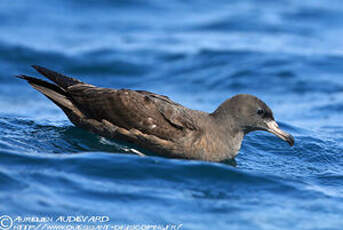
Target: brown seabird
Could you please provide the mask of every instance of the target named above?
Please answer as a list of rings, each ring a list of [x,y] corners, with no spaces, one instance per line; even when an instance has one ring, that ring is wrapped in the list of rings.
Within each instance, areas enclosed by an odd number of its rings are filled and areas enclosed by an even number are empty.
[[[27,80],[32,87],[46,96],[62,109],[72,123],[83,128],[107,138],[111,138],[131,143],[164,157],[192,159],[208,161],[222,161],[234,159],[240,149],[244,135],[252,131],[261,130],[270,132],[293,146],[294,138],[289,134],[281,130],[274,119],[271,109],[262,101],[255,96],[244,94],[237,95],[225,101],[212,113],[193,110],[174,102],[167,97],[143,90],[117,89],[102,88],[91,85],[39,66],[33,66],[37,71],[55,83],[54,84],[35,78],[23,75],[17,77]]]

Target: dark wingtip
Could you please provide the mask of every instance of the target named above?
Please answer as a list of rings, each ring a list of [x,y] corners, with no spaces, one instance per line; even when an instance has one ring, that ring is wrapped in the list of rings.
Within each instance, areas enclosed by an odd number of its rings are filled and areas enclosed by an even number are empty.
[[[36,78],[21,74],[22,75],[17,75],[14,77],[25,80],[31,82],[29,81],[35,80],[39,80],[41,79],[36,79]]]
[[[40,86],[53,90],[58,93],[62,95],[65,95],[65,91],[61,88],[53,84],[37,78],[32,77],[25,75],[21,74],[23,75],[16,75],[15,77],[26,80],[27,82],[33,86],[34,85]]]
[[[55,83],[60,87],[64,89],[70,86],[77,84],[84,83],[76,79],[66,76],[62,74],[38,65],[32,65],[32,66],[36,71]]]
[[[52,73],[57,74],[57,72],[53,71],[41,66],[37,65],[31,65],[31,67],[32,67],[38,72],[47,77],[49,77],[46,75],[50,75],[47,73]]]
[[[38,65],[31,65],[31,67],[32,67],[37,71],[39,72],[39,70],[44,69],[45,69],[45,68]]]
[[[14,77],[21,79],[22,79],[26,80],[24,75],[15,75]]]
[[[31,77],[30,77],[26,75],[20,74],[22,75],[15,75],[15,77],[21,79],[29,81],[35,78]]]
[[[32,77],[22,74],[21,75],[17,75],[14,77],[28,81],[29,83],[34,82],[43,82],[43,80]]]

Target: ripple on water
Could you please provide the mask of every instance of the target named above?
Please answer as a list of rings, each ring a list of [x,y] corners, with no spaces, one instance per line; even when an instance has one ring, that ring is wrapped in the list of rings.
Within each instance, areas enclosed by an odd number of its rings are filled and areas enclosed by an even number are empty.
[[[36,5],[28,1],[0,1],[0,17],[2,32],[0,36],[0,156],[0,201],[3,214],[28,216],[81,215],[109,215],[113,224],[170,223],[183,223],[185,229],[291,229],[339,229],[342,225],[342,173],[343,131],[341,121],[343,87],[341,75],[343,69],[341,44],[343,7],[340,0],[324,1],[226,1],[220,0],[191,2],[150,0],[100,1],[37,1]],[[295,136],[295,146],[291,147],[276,137],[265,132],[257,132],[247,135],[237,158],[237,167],[223,164],[159,158],[154,156],[142,158],[134,155],[123,154],[122,148],[129,147],[122,143],[109,141],[74,127],[54,105],[23,82],[11,76],[19,73],[40,76],[30,68],[30,64],[39,64],[96,85],[107,87],[145,89],[167,95],[181,103],[200,110],[213,111],[217,105],[232,95],[246,93],[257,95],[271,106],[281,127]]]

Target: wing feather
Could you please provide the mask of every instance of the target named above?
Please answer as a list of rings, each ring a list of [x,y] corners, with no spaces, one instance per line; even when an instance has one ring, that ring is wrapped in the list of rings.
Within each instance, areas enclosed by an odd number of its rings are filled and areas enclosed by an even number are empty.
[[[99,121],[106,120],[117,126],[128,130],[135,129],[145,134],[153,135],[165,140],[177,140],[186,135],[189,131],[196,130],[196,126],[189,113],[190,110],[172,101],[167,97],[145,91],[137,91],[125,89],[116,90],[114,89],[100,88],[88,85],[75,85],[66,89],[79,109],[89,118],[94,119]]]

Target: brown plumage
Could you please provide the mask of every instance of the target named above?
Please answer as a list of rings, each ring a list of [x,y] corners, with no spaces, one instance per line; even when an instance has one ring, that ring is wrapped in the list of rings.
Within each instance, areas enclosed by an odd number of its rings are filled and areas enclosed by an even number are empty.
[[[243,137],[247,133],[254,130],[265,130],[273,133],[293,145],[294,141],[292,136],[280,130],[274,120],[273,115],[268,106],[256,97],[249,95],[238,95],[226,101],[212,114],[189,109],[172,101],[168,97],[141,90],[117,89],[100,88],[63,75],[39,66],[33,66],[37,71],[55,83],[55,85],[42,80],[24,75],[17,76],[28,81],[31,86],[45,95],[63,110],[73,124],[108,138],[112,138],[133,143],[143,148],[162,156],[177,158],[196,159],[210,161],[221,161],[234,158],[239,151]]]

